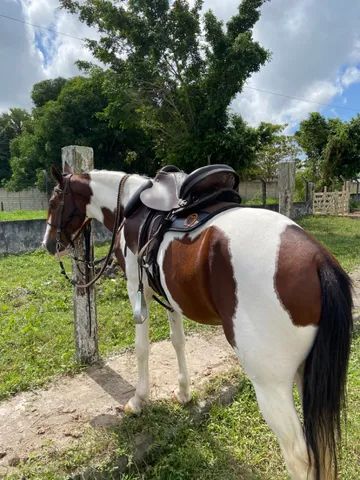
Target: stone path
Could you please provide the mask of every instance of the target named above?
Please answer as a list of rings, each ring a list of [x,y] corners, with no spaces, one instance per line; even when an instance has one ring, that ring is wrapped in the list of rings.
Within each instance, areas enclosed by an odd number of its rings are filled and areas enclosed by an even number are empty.
[[[89,368],[83,373],[74,377],[62,377],[50,385],[48,389],[22,393],[0,403],[0,477],[8,473],[15,458],[25,459],[29,453],[39,449],[50,442],[54,442],[58,448],[63,448],[78,438],[89,424],[93,426],[104,426],[118,423],[121,417],[118,406],[124,404],[133,395],[136,378],[136,360],[133,352],[126,352],[109,360],[101,366]],[[219,328],[219,332],[212,335],[194,335],[187,338],[187,355],[192,383],[197,389],[212,376],[225,372],[238,363],[233,352],[227,343],[223,334]],[[151,398],[168,398],[177,385],[177,369],[175,353],[169,340],[152,344],[150,359],[151,385]],[[352,274],[355,290],[355,318],[360,322],[360,268]]]

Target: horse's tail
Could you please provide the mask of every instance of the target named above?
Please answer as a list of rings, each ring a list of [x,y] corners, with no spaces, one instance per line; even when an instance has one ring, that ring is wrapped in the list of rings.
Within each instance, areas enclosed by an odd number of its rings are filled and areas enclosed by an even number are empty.
[[[321,316],[318,332],[311,350],[305,362],[304,375],[303,403],[305,436],[310,460],[316,471],[316,480],[327,478],[337,477],[337,442],[340,438],[341,430],[341,411],[346,402],[346,378],[351,342],[353,324],[352,315],[352,287],[350,278],[333,258],[327,257],[318,270],[320,280],[322,301]]]

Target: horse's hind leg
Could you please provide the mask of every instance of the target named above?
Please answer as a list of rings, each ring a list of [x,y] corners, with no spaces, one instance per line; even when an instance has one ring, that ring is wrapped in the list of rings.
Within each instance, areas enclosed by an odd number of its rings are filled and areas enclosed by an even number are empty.
[[[186,363],[185,348],[185,336],[183,326],[183,320],[182,315],[177,312],[169,312],[168,316],[171,334],[171,340],[177,356],[179,372],[178,378],[179,388],[175,392],[176,397],[179,402],[185,404],[191,400],[190,381]]]
[[[290,475],[293,480],[313,480],[313,475],[309,469],[308,454],[301,424],[294,406],[292,391],[293,384],[293,380],[289,378],[288,381],[281,383],[273,383],[269,378],[269,381],[253,381],[259,406],[264,418],[269,426],[277,436]]]
[[[299,394],[300,399],[302,403],[303,397],[303,392],[304,374],[304,370],[305,362],[303,362],[299,367],[295,375],[295,381]]]

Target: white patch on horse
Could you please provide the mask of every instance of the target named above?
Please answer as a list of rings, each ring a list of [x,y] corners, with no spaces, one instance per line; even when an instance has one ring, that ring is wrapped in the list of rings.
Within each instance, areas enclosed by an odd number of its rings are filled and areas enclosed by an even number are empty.
[[[105,208],[112,212],[116,211],[117,194],[120,181],[125,174],[124,172],[118,172],[102,170],[100,171],[94,171],[90,172],[90,187],[92,194],[90,201],[86,208],[86,215],[90,218],[94,218],[103,223],[104,217],[102,209]],[[121,202],[124,207],[130,199],[132,195],[140,185],[147,182],[147,178],[136,175],[130,175],[127,180],[124,187],[124,193]]]
[[[51,230],[51,215],[50,215],[47,221],[48,222],[46,228],[42,243],[42,246],[46,248],[47,242],[48,242]]]

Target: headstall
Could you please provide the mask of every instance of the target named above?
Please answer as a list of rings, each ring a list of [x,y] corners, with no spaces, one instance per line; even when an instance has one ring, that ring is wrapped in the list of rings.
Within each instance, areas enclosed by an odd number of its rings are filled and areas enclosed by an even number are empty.
[[[121,199],[125,184],[130,174],[125,174],[120,181],[118,191],[116,207],[116,212],[113,229],[111,243],[107,255],[99,260],[95,261],[90,261],[89,257],[90,241],[90,225],[91,219],[86,218],[82,225],[73,238],[69,237],[64,230],[74,217],[82,214],[75,205],[66,222],[62,225],[62,220],[65,202],[65,196],[70,193],[72,195],[70,184],[71,175],[65,178],[65,183],[64,188],[55,187],[55,192],[60,195],[59,211],[58,220],[55,225],[47,222],[51,227],[56,227],[56,252],[59,262],[61,273],[75,287],[84,289],[93,285],[103,274],[110,261],[114,246],[117,233],[121,231],[125,221],[125,217],[120,223],[121,215]],[[82,259],[70,254],[70,256],[75,263],[78,270],[85,280],[87,277],[87,272],[93,270],[95,266],[103,262],[101,269],[92,280],[86,283],[82,283],[70,278],[60,257],[61,250],[64,245],[61,240],[61,234],[64,234],[72,249],[74,249],[74,242],[85,228],[85,254],[86,258]],[[79,263],[85,264],[85,272],[81,270]]]

